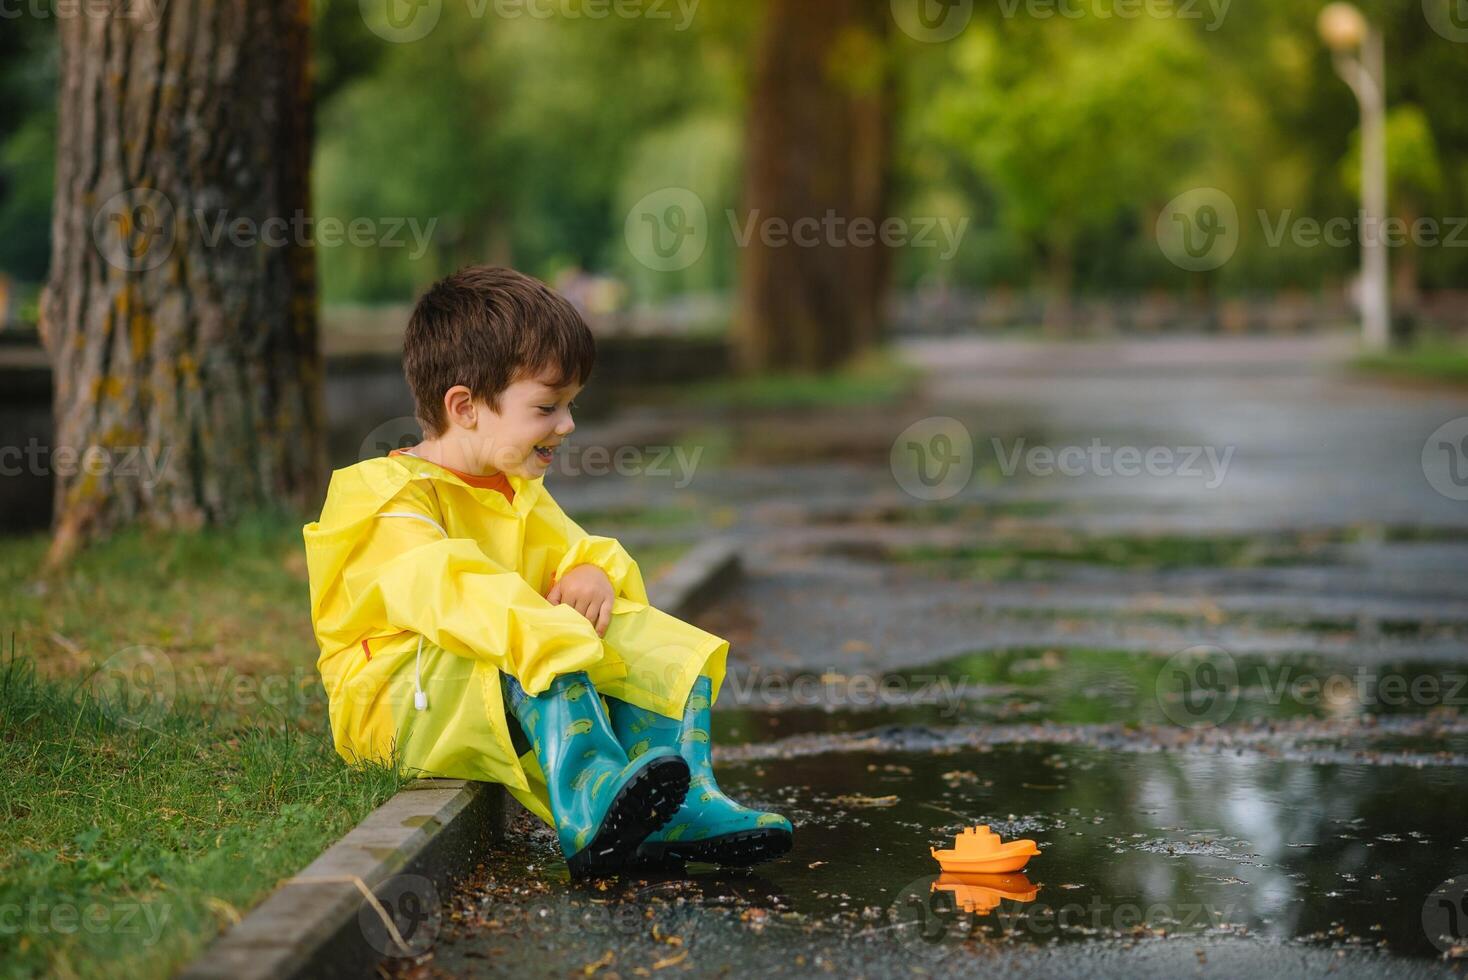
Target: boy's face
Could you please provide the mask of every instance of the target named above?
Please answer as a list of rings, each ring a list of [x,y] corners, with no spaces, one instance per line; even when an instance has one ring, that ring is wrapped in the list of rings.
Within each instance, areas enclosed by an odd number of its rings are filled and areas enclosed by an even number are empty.
[[[555,448],[576,429],[571,413],[574,398],[584,387],[573,382],[565,387],[553,387],[554,371],[544,370],[531,377],[520,377],[499,395],[500,411],[495,413],[486,402],[476,402],[477,422],[475,429],[481,451],[476,454],[484,467],[529,479],[541,478],[553,461]]]

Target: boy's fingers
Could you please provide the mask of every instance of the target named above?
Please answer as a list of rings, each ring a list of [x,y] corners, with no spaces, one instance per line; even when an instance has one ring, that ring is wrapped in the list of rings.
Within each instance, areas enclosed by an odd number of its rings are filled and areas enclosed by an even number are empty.
[[[612,606],[612,600],[604,600],[601,606],[597,620],[597,631],[599,635],[604,635],[609,626]]]
[[[560,604],[561,592],[561,586],[558,581],[551,589],[546,598],[550,604],[555,605]]]

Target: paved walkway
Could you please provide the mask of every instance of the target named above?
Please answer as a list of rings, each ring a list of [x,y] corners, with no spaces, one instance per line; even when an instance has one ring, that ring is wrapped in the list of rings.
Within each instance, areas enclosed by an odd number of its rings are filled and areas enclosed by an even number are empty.
[[[433,963],[456,973],[729,971],[1058,975],[1271,974],[1463,975],[1437,956],[1468,928],[1446,918],[1468,887],[1468,842],[1461,819],[1468,769],[1468,505],[1434,490],[1443,468],[1423,447],[1440,424],[1468,414],[1468,395],[1364,383],[1344,369],[1349,344],[1329,340],[1159,341],[1069,345],[948,341],[909,344],[908,355],[929,372],[922,396],[896,408],[742,415],[626,413],[614,432],[579,431],[578,439],[705,451],[688,480],[654,474],[566,479],[556,490],[567,510],[637,546],[731,533],[746,544],[749,577],[699,622],[733,641],[731,672],[714,717],[722,783],[753,804],[783,809],[797,821],[797,850],[785,860],[755,870],[579,888],[566,883],[549,834],[522,820],[523,837],[460,896]],[[1042,843],[1025,877],[967,891],[938,879],[927,848],[977,821]],[[910,443],[972,475],[933,487],[917,479]],[[665,516],[616,525],[617,514],[649,506]]]

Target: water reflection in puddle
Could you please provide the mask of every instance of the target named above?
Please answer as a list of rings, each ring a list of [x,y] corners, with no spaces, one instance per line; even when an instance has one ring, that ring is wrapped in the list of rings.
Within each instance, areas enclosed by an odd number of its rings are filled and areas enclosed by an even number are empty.
[[[1090,749],[1020,745],[949,753],[847,753],[721,766],[721,782],[756,805],[781,809],[797,822],[796,848],[788,858],[726,883],[732,895],[816,921],[834,916],[882,923],[918,945],[959,942],[977,936],[1032,944],[1165,933],[1227,934],[1385,946],[1398,953],[1437,954],[1423,928],[1424,902],[1445,879],[1468,870],[1463,807],[1468,775],[1462,769],[1304,765],[1225,756],[1111,753]],[[1018,877],[972,885],[940,878],[929,846],[949,846],[959,828],[986,822],[1005,837],[1032,837],[1043,850]]]

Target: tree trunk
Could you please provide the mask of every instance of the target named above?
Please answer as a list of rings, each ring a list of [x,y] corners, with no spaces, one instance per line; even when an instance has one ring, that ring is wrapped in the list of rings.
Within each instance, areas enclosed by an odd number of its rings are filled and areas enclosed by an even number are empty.
[[[1046,337],[1061,338],[1069,335],[1071,326],[1071,299],[1073,276],[1074,249],[1069,236],[1053,236],[1047,244],[1046,257],[1046,292],[1042,322],[1042,331]]]
[[[229,521],[249,508],[282,505],[302,510],[314,502],[325,467],[314,257],[307,223],[312,122],[309,61],[310,0],[171,0],[163,3],[113,5],[114,13],[60,18],[61,80],[51,272],[41,305],[41,330],[54,370],[55,510],[49,565],[60,564],[82,545],[134,521],[161,528],[190,528]]]
[[[737,361],[744,371],[772,369],[825,370],[878,339],[891,257],[879,234],[890,197],[893,92],[886,43],[891,5],[885,0],[769,0],[758,50],[747,131],[745,201],[738,234],[752,233],[740,251],[740,308],[735,328]]]

